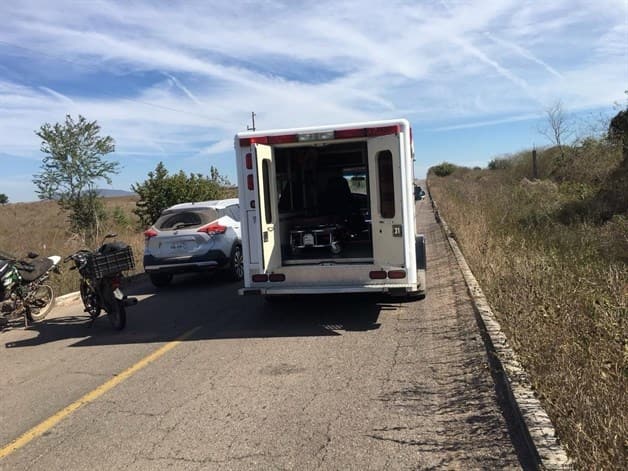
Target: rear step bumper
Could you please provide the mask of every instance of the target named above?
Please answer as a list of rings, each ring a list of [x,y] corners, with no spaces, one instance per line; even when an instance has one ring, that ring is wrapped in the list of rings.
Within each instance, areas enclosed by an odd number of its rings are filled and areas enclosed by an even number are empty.
[[[280,288],[270,287],[269,288],[263,287],[242,288],[238,290],[238,294],[243,296],[252,295],[279,295],[302,294],[334,294],[357,293],[388,293],[395,296],[400,296],[416,292],[416,287],[402,287],[398,286],[379,286],[357,287],[293,287]]]

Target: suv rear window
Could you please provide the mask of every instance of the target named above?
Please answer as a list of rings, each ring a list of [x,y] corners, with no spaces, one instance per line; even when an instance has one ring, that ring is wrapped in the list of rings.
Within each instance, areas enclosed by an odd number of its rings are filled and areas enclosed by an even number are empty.
[[[206,208],[205,209],[177,210],[179,211],[168,212],[164,213],[155,223],[155,227],[160,230],[172,230],[198,227],[213,221],[220,217],[216,209]]]

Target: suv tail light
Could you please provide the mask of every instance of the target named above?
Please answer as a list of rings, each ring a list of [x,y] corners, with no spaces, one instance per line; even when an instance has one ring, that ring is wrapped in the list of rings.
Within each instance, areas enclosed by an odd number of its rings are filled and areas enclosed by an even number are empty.
[[[227,228],[226,226],[221,225],[217,223],[211,223],[201,227],[196,231],[199,232],[203,232],[209,234],[207,235],[223,234],[226,232]]]
[[[151,228],[145,231],[144,232],[145,241],[148,241],[149,239],[158,235],[157,231]]]

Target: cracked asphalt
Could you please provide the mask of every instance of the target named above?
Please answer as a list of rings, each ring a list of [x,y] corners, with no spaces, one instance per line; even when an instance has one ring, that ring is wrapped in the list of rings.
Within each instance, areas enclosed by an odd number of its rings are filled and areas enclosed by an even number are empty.
[[[406,302],[379,296],[300,297],[274,305],[256,297],[237,297],[238,285],[200,276],[180,277],[171,287],[155,292],[146,281],[131,288],[141,303],[128,309],[128,328],[115,334],[104,317],[90,327],[77,304],[56,308],[49,320],[25,330],[16,324],[0,334],[0,447],[6,444],[178,336],[195,327],[201,326],[192,336],[91,403],[84,406],[0,462],[1,470],[169,469],[178,470],[290,470],[527,469],[528,458],[504,418],[470,300],[458,268],[425,200],[417,205],[419,231],[425,233],[428,243],[428,295],[425,300]]]

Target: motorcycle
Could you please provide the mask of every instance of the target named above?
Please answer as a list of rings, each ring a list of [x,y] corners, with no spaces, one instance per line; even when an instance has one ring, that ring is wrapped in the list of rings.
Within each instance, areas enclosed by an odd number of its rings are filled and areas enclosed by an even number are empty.
[[[59,256],[39,257],[39,255],[32,252],[28,254],[28,260],[17,259],[7,254],[0,254],[0,324],[6,324],[11,320],[23,316],[25,326],[29,326],[29,322],[37,322],[43,320],[51,310],[55,300],[55,294],[52,287],[46,283],[52,271],[59,272],[58,265],[61,259]]]
[[[134,259],[131,247],[121,242],[105,243],[106,239],[115,238],[118,234],[107,234],[98,250],[94,251],[82,249],[66,257],[63,262],[73,261],[74,265],[70,268],[78,270],[81,278],[80,283],[80,294],[84,307],[84,311],[88,313],[94,323],[103,309],[107,314],[108,318],[115,330],[123,330],[126,324],[126,307],[137,304],[137,298],[126,296],[121,289],[121,284],[123,277],[123,272],[135,268]]]

